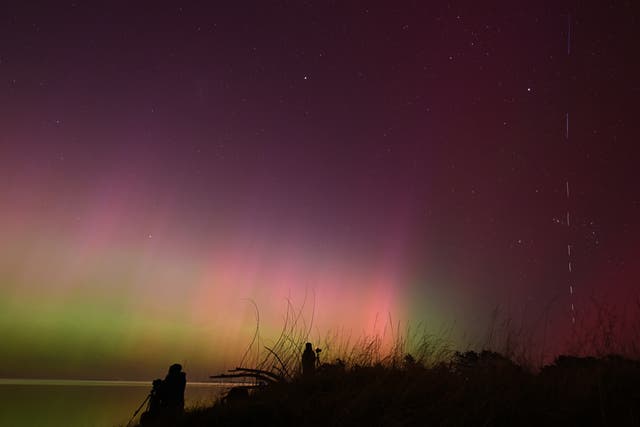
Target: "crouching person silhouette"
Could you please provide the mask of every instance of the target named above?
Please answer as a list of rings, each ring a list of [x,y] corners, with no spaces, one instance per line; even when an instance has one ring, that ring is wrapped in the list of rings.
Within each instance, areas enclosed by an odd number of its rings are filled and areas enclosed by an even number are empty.
[[[128,427],[135,416],[145,403],[147,403],[146,411],[141,414],[140,421],[140,426],[151,426],[161,419],[162,403],[161,401],[163,381],[160,379],[155,379],[152,383],[152,389],[145,401],[134,415],[127,425]]]

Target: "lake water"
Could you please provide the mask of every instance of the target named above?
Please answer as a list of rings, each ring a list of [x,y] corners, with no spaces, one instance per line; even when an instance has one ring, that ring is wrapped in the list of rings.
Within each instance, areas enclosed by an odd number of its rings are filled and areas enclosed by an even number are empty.
[[[125,426],[135,411],[147,396],[151,388],[151,382],[129,381],[78,381],[56,380],[12,380],[0,379],[0,426],[15,427],[30,426],[45,427],[108,427]],[[188,382],[185,393],[185,406],[210,403],[231,386],[227,384],[196,383]]]

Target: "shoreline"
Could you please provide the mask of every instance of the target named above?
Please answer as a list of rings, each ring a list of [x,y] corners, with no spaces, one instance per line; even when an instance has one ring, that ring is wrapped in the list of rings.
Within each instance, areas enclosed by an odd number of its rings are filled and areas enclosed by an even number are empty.
[[[87,380],[83,379],[79,380],[69,379],[38,379],[6,378],[0,378],[0,386],[78,386],[125,386],[150,388],[152,380],[145,381],[141,380]],[[201,387],[211,386],[212,387],[231,387],[239,385],[244,385],[245,383],[224,381],[226,382],[212,381],[187,381],[187,388],[189,385]]]

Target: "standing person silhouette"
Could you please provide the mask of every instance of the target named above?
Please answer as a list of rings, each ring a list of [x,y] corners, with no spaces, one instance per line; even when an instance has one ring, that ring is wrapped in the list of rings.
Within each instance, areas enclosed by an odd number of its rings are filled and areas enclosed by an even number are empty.
[[[168,416],[176,417],[180,415],[184,412],[184,394],[186,386],[186,373],[182,372],[182,366],[179,364],[174,364],[170,366],[168,373],[163,382],[162,387],[162,392],[161,403]]]
[[[312,343],[306,342],[305,349],[302,355],[302,373],[303,377],[307,378],[312,377],[315,371],[316,359],[316,355],[312,347]]]

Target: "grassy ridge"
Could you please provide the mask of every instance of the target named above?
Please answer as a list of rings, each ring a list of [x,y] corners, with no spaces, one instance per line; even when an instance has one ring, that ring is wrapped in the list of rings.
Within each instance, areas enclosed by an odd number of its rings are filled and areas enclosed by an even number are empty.
[[[231,395],[209,407],[190,408],[181,420],[166,425],[194,426],[482,426],[640,426],[640,360],[637,340],[621,339],[619,324],[605,323],[602,318],[594,318],[600,326],[585,328],[588,332],[579,336],[577,356],[560,356],[545,366],[538,362],[544,349],[537,348],[521,333],[510,328],[510,322],[493,322],[485,348],[499,348],[499,352],[489,350],[458,352],[452,350],[447,340],[427,333],[419,328],[400,333],[400,328],[389,319],[385,334],[352,340],[336,334],[320,340],[322,360],[331,362],[321,364],[314,376],[302,378],[300,374],[301,351],[310,334],[312,322],[305,322],[301,310],[295,311],[289,306],[280,337],[267,344],[260,338],[259,325],[241,364],[252,367],[253,372],[268,372],[269,382],[252,389],[248,395]],[[638,321],[630,324],[637,338]],[[608,355],[612,351],[626,356]]]
[[[323,365],[313,377],[278,383],[256,389],[246,398],[222,400],[212,406],[190,409],[178,425],[187,426],[365,426],[539,426],[543,425],[584,426],[640,426],[640,363],[615,356],[595,358],[561,357],[537,373],[530,372],[497,353],[480,352],[455,353],[449,362],[427,367],[407,357],[402,365],[394,366],[380,364],[348,367],[341,363]]]

